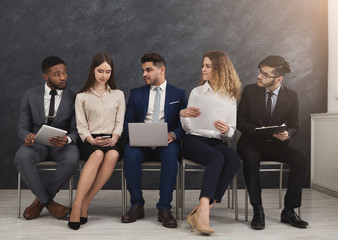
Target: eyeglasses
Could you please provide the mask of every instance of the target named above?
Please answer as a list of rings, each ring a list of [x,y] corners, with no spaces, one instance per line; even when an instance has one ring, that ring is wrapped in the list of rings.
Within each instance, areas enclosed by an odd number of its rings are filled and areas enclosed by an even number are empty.
[[[258,73],[261,74],[262,74],[263,78],[263,79],[272,78],[277,78],[281,76],[271,76],[267,73],[262,71],[261,68],[258,68]]]

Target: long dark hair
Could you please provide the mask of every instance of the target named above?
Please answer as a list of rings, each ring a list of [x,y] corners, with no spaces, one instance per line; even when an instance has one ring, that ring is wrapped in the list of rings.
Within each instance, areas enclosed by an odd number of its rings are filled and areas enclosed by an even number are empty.
[[[105,83],[112,89],[117,89],[115,81],[114,72],[114,66],[112,58],[106,53],[102,52],[103,53],[97,53],[93,58],[90,68],[88,77],[86,82],[84,86],[79,92],[80,93],[88,91],[94,85],[95,81],[95,74],[94,72],[95,68],[105,62],[107,62],[111,67],[111,75],[107,82]]]

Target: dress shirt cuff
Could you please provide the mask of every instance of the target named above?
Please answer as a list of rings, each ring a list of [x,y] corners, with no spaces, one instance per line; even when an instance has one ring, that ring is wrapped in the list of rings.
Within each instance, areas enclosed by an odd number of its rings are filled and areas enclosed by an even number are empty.
[[[180,116],[181,125],[184,130],[188,133],[191,132],[191,119],[188,117],[184,117]]]
[[[223,140],[228,138],[232,138],[234,134],[234,130],[235,131],[233,128],[229,127],[229,131],[228,132],[223,134],[224,133],[220,133],[220,138]]]
[[[68,136],[67,137],[68,140],[67,144],[68,144],[72,143],[72,139]]]

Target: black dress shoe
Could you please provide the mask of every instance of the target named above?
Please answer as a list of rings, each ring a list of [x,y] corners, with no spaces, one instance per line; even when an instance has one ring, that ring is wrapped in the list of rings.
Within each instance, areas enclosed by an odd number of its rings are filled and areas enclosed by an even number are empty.
[[[281,214],[281,222],[286,223],[288,223],[293,226],[299,228],[306,228],[308,226],[308,222],[304,221],[295,213],[293,209],[291,210],[286,210],[284,209]]]
[[[256,230],[261,230],[265,228],[265,216],[263,211],[259,212],[255,212],[253,218],[251,222],[251,227]]]
[[[81,225],[87,223],[88,219],[88,217],[80,217],[80,223]]]
[[[158,213],[158,221],[162,223],[163,226],[169,228],[175,228],[177,227],[177,223],[175,218],[172,215],[170,211],[171,210],[164,209],[160,209]]]
[[[68,225],[68,227],[74,230],[78,230],[80,227],[80,222],[70,222],[69,220]]]
[[[134,222],[138,219],[144,218],[144,208],[140,206],[136,205],[134,205],[127,213],[127,214],[122,216],[121,218],[121,222],[124,223],[129,223]]]

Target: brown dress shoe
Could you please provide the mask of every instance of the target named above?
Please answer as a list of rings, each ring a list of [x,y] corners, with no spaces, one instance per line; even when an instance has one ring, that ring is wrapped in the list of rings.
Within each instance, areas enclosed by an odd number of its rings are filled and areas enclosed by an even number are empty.
[[[122,216],[121,218],[121,222],[124,223],[129,223],[134,222],[138,219],[144,218],[144,208],[140,206],[136,205],[134,205],[127,213],[127,214]]]
[[[160,209],[158,213],[158,221],[162,223],[163,226],[169,228],[175,228],[177,227],[177,223],[175,218],[172,215],[170,211],[171,210],[164,209]]]
[[[24,218],[28,220],[30,220],[36,218],[40,215],[41,212],[44,207],[44,204],[43,206],[37,197],[32,204],[26,208],[23,214]]]
[[[47,208],[50,213],[55,217],[59,219],[61,219],[68,215],[69,213],[69,208],[60,204],[55,202],[56,201],[51,200],[48,204]]]

